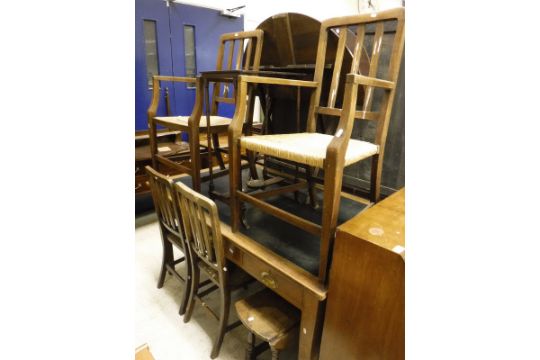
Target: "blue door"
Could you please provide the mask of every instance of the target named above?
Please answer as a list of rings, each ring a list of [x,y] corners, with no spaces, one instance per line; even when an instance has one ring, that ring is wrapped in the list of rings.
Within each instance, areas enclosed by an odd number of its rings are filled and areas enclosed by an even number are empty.
[[[243,30],[243,17],[231,18],[220,15],[220,11],[216,10],[157,0],[136,0],[136,25],[135,34],[136,38],[135,95],[135,130],[144,130],[148,129],[146,111],[150,103],[152,90],[151,76],[156,74],[180,76],[193,76],[199,72],[215,69],[220,34]],[[194,84],[163,82],[161,88],[166,88],[169,95],[171,114],[182,115],[190,115],[195,98]],[[166,115],[166,103],[162,92],[158,114]],[[225,108],[219,112],[227,116],[232,116],[232,109]]]

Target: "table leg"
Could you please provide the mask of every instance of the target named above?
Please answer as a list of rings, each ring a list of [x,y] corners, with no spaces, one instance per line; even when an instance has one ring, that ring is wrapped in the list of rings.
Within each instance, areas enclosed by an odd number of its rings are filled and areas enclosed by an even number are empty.
[[[298,359],[305,360],[318,359],[322,330],[324,309],[325,301],[321,302],[314,296],[309,296],[309,294],[304,294],[300,327]]]

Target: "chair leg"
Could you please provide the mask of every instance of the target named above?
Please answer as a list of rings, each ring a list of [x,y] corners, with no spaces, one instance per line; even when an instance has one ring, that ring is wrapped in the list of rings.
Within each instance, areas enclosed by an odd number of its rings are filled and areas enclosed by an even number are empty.
[[[215,133],[216,134],[212,134],[212,140],[214,149],[214,153],[219,165],[221,170],[223,170],[225,169],[225,165],[220,151],[219,152],[220,147],[219,142],[219,134]]]
[[[250,172],[250,178],[255,180],[258,179],[258,174],[256,168],[256,160],[257,156],[255,152],[250,151],[246,151],[246,153],[248,160]]]
[[[236,144],[237,138],[233,137],[229,133],[229,142],[230,146],[229,153],[229,176],[231,216],[231,228],[233,232],[238,232],[241,220],[241,203],[236,194],[236,191],[240,191],[242,188],[242,184],[240,150],[239,145]]]
[[[275,349],[274,347],[270,347],[272,356],[272,358],[270,359],[274,360],[278,360],[279,356],[279,350]]]
[[[189,135],[190,157],[190,162],[192,182],[192,187],[195,191],[200,192],[201,183],[200,176],[201,167],[200,160],[200,148],[199,133],[197,129],[190,129]]]
[[[255,345],[255,336],[252,332],[248,332],[248,339],[246,351],[245,355],[245,359],[248,360],[252,360],[256,358],[253,356],[253,352]]]
[[[187,303],[187,308],[183,319],[184,323],[188,323],[191,318],[194,309],[195,297],[198,291],[200,274],[200,271],[196,262],[193,257],[191,257],[192,261],[191,262],[192,273],[191,286],[189,291],[189,295]]]
[[[225,283],[224,285],[220,290],[220,297],[221,295],[220,304],[220,315],[218,333],[215,340],[211,354],[212,359],[216,358],[219,354],[220,350],[226,330],[229,313],[230,301],[230,290],[227,288]]]
[[[313,168],[309,166],[307,167],[306,168],[306,176],[308,184],[308,188],[309,200],[310,206],[314,209],[318,209],[319,207],[315,195],[314,187],[313,174]]]
[[[382,159],[379,154],[372,157],[371,172],[370,197],[372,202],[377,203],[380,199],[381,175],[382,177]]]
[[[157,147],[157,138],[156,131],[157,133],[156,125],[153,120],[150,117],[149,122],[149,141],[152,165],[153,168],[157,171],[159,171],[158,166],[158,162],[156,156],[158,152]]]
[[[191,262],[189,256],[185,250],[186,266],[187,272],[183,290],[179,311],[179,315],[183,315],[185,314],[191,288],[192,280],[192,275]]]
[[[162,263],[159,277],[157,287],[159,289],[163,287],[164,281],[166,277],[167,271],[166,265],[168,264],[172,264],[174,260],[173,257],[173,248],[171,243],[165,239],[165,235],[164,237],[163,232],[162,230],[162,240],[163,250]]]
[[[336,229],[341,197],[341,192],[343,168],[343,159],[327,159],[330,163],[325,167],[324,182],[324,194],[323,201],[322,224],[320,250],[320,257],[319,278],[322,282],[326,282],[327,278],[327,274]]]
[[[246,203],[241,203],[240,208],[240,218],[242,226],[247,230],[250,228],[249,224],[247,220],[247,208],[245,204]]]

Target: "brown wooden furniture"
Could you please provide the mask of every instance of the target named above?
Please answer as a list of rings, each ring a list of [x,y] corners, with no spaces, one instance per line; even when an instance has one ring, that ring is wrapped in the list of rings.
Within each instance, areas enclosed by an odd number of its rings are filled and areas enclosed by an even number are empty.
[[[155,360],[151,353],[147,344],[144,344],[135,349],[135,360]]]
[[[299,327],[299,342],[298,359],[316,359],[318,355],[324,309],[324,302],[326,298],[326,289],[318,282],[317,278],[295,264],[285,259],[249,237],[237,232],[232,232],[231,227],[222,222],[221,226],[225,244],[226,257],[256,279],[266,285],[301,311],[301,317]]]
[[[332,267],[330,273],[328,294],[320,356],[320,360],[347,359],[378,359],[391,360],[404,359],[405,341],[405,243],[404,239],[405,227],[405,190],[402,189],[339,227],[335,241]]]
[[[229,127],[230,161],[230,185],[233,231],[239,230],[241,202],[247,202],[304,230],[321,237],[319,279],[324,283],[327,279],[327,274],[337,221],[344,167],[364,159],[371,158],[371,188],[370,205],[380,200],[380,184],[386,136],[404,44],[404,9],[400,8],[375,13],[329,19],[322,23],[318,45],[314,81],[301,81],[253,76],[240,76],[239,87],[239,99],[245,99],[252,84],[267,84],[277,86],[305,87],[313,89],[309,109],[306,133],[242,136],[242,128],[247,109],[245,101],[238,102],[234,118]],[[306,181],[299,181],[281,188],[267,190],[254,195],[243,192],[240,174],[240,154],[242,150],[256,152],[294,162],[305,167]],[[324,191],[322,225],[311,222],[269,204],[262,199],[296,190],[308,186],[311,203],[315,207],[313,175],[313,168],[324,169]],[[338,31],[339,37],[327,102],[322,106],[320,102],[328,36],[331,31]],[[356,34],[353,60],[350,68],[343,68],[343,72],[348,72],[341,109],[336,102],[348,34],[352,26]],[[355,119],[377,122],[376,135],[369,141],[350,139]],[[339,116],[339,122],[333,135],[316,133],[318,115]],[[379,65],[380,52],[383,42],[392,48],[392,55],[386,72],[382,74]],[[371,45],[371,56],[368,73],[362,73],[359,65],[362,57],[362,50],[369,41]],[[389,40],[385,35],[385,26],[395,26],[395,31]],[[382,99],[377,110],[372,107],[376,96]],[[362,99],[357,95],[360,87],[364,92]],[[357,107],[357,100],[363,100],[359,111]]]
[[[164,165],[190,174],[194,180],[194,189],[200,191],[201,154],[199,134],[202,130],[208,133],[214,143],[214,148],[219,148],[218,135],[226,131],[231,119],[217,115],[219,103],[235,104],[235,95],[231,96],[228,84],[215,83],[212,100],[210,122],[202,115],[204,94],[203,85],[200,78],[165,76],[153,76],[153,92],[152,101],[148,110],[148,116],[150,139],[150,149],[152,156],[152,166],[159,170],[159,165]],[[240,69],[257,70],[259,66],[262,43],[262,30],[239,32],[221,35],[216,70]],[[156,112],[159,104],[160,92],[159,85],[161,81],[185,82],[196,83],[196,99],[191,116],[174,116],[156,117]],[[184,131],[188,133],[190,152],[190,165],[179,163],[160,153],[157,144],[157,125],[173,130]],[[219,151],[214,152],[222,168],[224,167],[223,160]],[[233,65],[235,50],[236,48],[236,59]],[[247,41],[247,47],[244,53],[244,45]],[[208,148],[210,145],[210,138],[208,138]],[[225,52],[228,48],[226,58]]]
[[[152,165],[152,159],[150,151],[148,130],[136,131],[135,136],[135,213],[140,214],[154,209],[149,183],[148,176],[144,167]],[[186,163],[189,161],[189,146],[187,142],[183,142],[180,137],[180,132],[158,130],[157,135],[158,148],[162,150],[163,155],[169,157],[173,157],[178,160],[187,155]],[[163,166],[159,169],[161,173],[170,175],[179,173],[174,169],[168,169]],[[208,165],[203,161],[202,168]]]
[[[208,289],[200,294],[200,269],[204,272],[220,291],[220,311],[218,317],[209,307],[205,306],[219,321],[219,326],[211,353],[211,359],[218,356],[225,333],[239,325],[240,321],[227,325],[230,305],[230,291],[245,285],[253,279],[243,271],[226,260],[217,207],[213,201],[198,193],[181,183],[175,183],[174,188],[174,196],[179,204],[183,215],[182,219],[186,233],[186,241],[191,263],[191,272],[192,276],[190,293],[186,312],[184,316],[184,322],[188,322],[193,312],[195,297],[201,297],[213,289]]]
[[[299,311],[279,296],[269,289],[265,289],[235,303],[235,307],[239,318],[244,325],[249,330],[248,337],[248,346],[246,350],[246,360],[256,359],[257,355],[264,351],[269,345],[272,355],[272,360],[277,360],[279,356],[279,352],[287,346],[299,322]],[[255,347],[255,336],[262,338],[265,342]]]
[[[268,247],[260,243],[254,238],[238,232],[232,232],[230,225],[225,222],[230,216],[230,207],[220,201],[220,210],[223,214],[221,224],[221,232],[224,243],[225,255],[228,261],[232,262],[257,280],[263,283],[302,312],[299,327],[299,338],[298,359],[316,359],[318,355],[326,295],[326,287],[319,282],[317,277],[291,260],[287,259]],[[228,188],[227,178],[220,178],[217,184],[220,191]],[[191,180],[186,174],[178,179],[190,186]],[[203,176],[208,170],[202,170]],[[209,183],[205,183],[205,188]],[[255,226],[251,228],[256,230]]]
[[[191,287],[191,262],[190,255],[186,248],[185,235],[178,204],[173,196],[173,192],[172,188],[173,182],[171,178],[156,171],[147,165],[146,170],[148,177],[156,212],[158,218],[163,248],[162,264],[157,287],[162,288],[167,272],[168,272],[183,283],[184,287],[179,312],[181,316],[185,313],[189,290]],[[187,263],[187,275],[185,278],[176,271],[175,266],[184,261]],[[173,245],[181,251],[185,255],[177,259],[174,259]]]
[[[237,70],[223,70],[219,71],[214,71],[202,72],[200,75],[202,86],[205,96],[205,108],[209,109],[209,83],[222,84],[231,84],[236,90],[239,77],[245,75],[285,78],[302,78],[306,75],[302,73],[275,71]],[[213,181],[216,177],[228,174],[229,170],[224,168],[223,164],[220,164],[221,169],[216,173],[213,172],[213,167],[209,167],[208,176],[200,179],[208,180],[210,182],[209,191],[209,196],[213,199],[218,199],[222,201],[229,202],[229,195],[220,193],[214,191],[214,186]],[[253,98],[257,95],[261,98],[267,98],[269,95],[265,92],[269,89],[262,87],[254,87],[248,96],[247,107],[252,110],[254,103]],[[212,151],[220,158],[222,153],[228,154],[228,150],[219,147],[219,141],[217,140],[212,143],[216,146],[212,149],[212,144],[208,143],[208,163],[210,163]],[[247,166],[249,166],[251,179],[257,179],[258,177],[255,167],[255,160],[252,153],[248,151],[245,155],[248,160]],[[242,133],[248,135],[253,135],[253,122],[251,116],[253,115],[252,111],[246,112],[250,118],[245,121],[243,126]],[[204,115],[207,119],[211,124],[211,119],[210,112],[206,111]],[[207,137],[210,138],[210,132]]]
[[[312,80],[315,66],[318,39],[321,22],[306,15],[295,13],[283,13],[270,16],[256,27],[264,31],[264,38],[260,68],[262,70],[299,71],[311,74]],[[404,57],[400,69],[393,108],[387,136],[385,157],[381,182],[381,193],[387,196],[404,186],[404,100],[405,96],[404,75]],[[299,132],[291,118],[296,106],[295,95],[298,90],[293,87],[272,87],[272,101],[268,109],[262,98],[261,102],[264,110],[271,116],[270,133],[278,133]],[[343,176],[343,191],[364,196],[369,193],[370,165],[361,162],[346,167]],[[325,71],[323,79],[320,103],[326,103],[333,71],[332,65],[335,61],[340,35],[333,31],[328,36]],[[349,28],[343,58],[343,69],[350,68],[355,48],[355,35]],[[322,133],[333,134],[337,124],[335,117],[320,114],[316,130]],[[301,89],[300,125],[305,128],[309,105],[310,89]],[[375,132],[375,123],[353,126],[351,139],[362,139],[366,132]],[[276,159],[267,157],[266,163],[273,169],[292,172],[291,166]],[[335,102],[341,107],[345,84],[346,71],[342,71]],[[363,50],[363,55],[360,61],[361,73],[367,74],[369,67],[369,46]],[[388,65],[386,60],[391,56],[390,48],[382,46],[380,56],[379,67],[383,68]],[[384,37],[390,37],[396,28],[386,27]],[[324,179],[320,174],[314,173],[314,180],[320,184]],[[363,97],[363,89],[359,88],[359,99]],[[375,98],[374,107],[379,99]]]

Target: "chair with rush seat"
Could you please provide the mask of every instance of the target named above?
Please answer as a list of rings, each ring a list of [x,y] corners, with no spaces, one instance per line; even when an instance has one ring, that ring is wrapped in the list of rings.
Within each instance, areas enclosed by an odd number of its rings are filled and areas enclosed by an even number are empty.
[[[261,83],[282,86],[308,87],[312,89],[306,132],[299,133],[245,136],[241,132],[247,106],[244,102],[237,103],[236,112],[229,129],[230,159],[230,186],[232,214],[232,231],[239,231],[241,202],[247,202],[321,238],[320,251],[319,279],[326,283],[330,253],[337,225],[344,167],[365,159],[371,159],[370,197],[365,201],[371,205],[379,201],[383,159],[387,132],[404,45],[404,8],[399,8],[379,12],[329,19],[322,23],[320,33],[313,81],[301,81],[249,76],[241,76],[239,82],[239,99],[245,99],[251,87]],[[307,181],[299,181],[281,188],[249,194],[242,191],[240,163],[240,154],[244,151],[250,151],[295,163],[305,168]],[[314,206],[314,196],[312,174],[315,169],[322,169],[324,173],[323,203],[321,225],[299,217],[274,206],[262,200],[271,196],[308,187],[312,204]],[[328,46],[328,36],[331,31],[337,33],[339,37],[326,104],[320,103]],[[351,138],[353,126],[356,119],[376,122],[374,139],[363,141]],[[319,116],[339,118],[334,135],[317,133],[317,121]],[[353,36],[354,46],[351,68],[341,69],[349,36]],[[340,75],[343,70],[347,72],[342,104],[337,103]],[[362,73],[359,65],[364,47],[371,54],[367,71]],[[390,52],[389,62],[380,61],[382,48]]]
[[[221,155],[222,150],[219,145],[219,134],[225,133],[232,119],[217,115],[219,103],[235,104],[236,88],[231,94],[228,84],[215,83],[214,90],[210,107],[209,126],[206,116],[202,116],[205,96],[203,84],[200,78],[165,76],[153,76],[153,92],[152,101],[147,111],[150,137],[150,150],[152,157],[152,165],[156,170],[161,165],[190,174],[193,181],[193,187],[196,191],[200,191],[201,147],[205,147],[207,151],[214,149],[213,153],[222,169],[226,168]],[[263,34],[262,30],[249,31],[223,34],[220,39],[216,70],[231,70],[234,66],[234,70],[258,70],[262,48]],[[196,99],[191,116],[156,116],[160,97],[160,86],[161,81],[196,83]],[[160,153],[157,143],[157,125],[173,130],[188,132],[190,151],[190,159],[188,166]],[[210,136],[207,146],[201,144],[199,136],[202,131]],[[236,50],[236,61],[233,65],[235,48]],[[224,56],[226,47],[228,52],[226,57]],[[247,41],[247,46],[244,52],[244,45]],[[211,140],[214,145],[209,145]]]
[[[174,195],[181,208],[184,227],[186,231],[186,242],[191,261],[191,269],[192,277],[190,294],[184,319],[184,323],[190,320],[194,307],[195,298],[202,298],[210,289],[199,292],[200,286],[199,282],[201,269],[219,290],[220,298],[220,311],[218,316],[203,302],[204,307],[219,320],[219,325],[211,353],[211,359],[218,356],[225,333],[241,324],[239,321],[229,325],[227,324],[229,315],[231,291],[244,286],[255,280],[242,270],[226,260],[225,255],[220,220],[215,202],[191,189],[178,181],[174,186]]]

